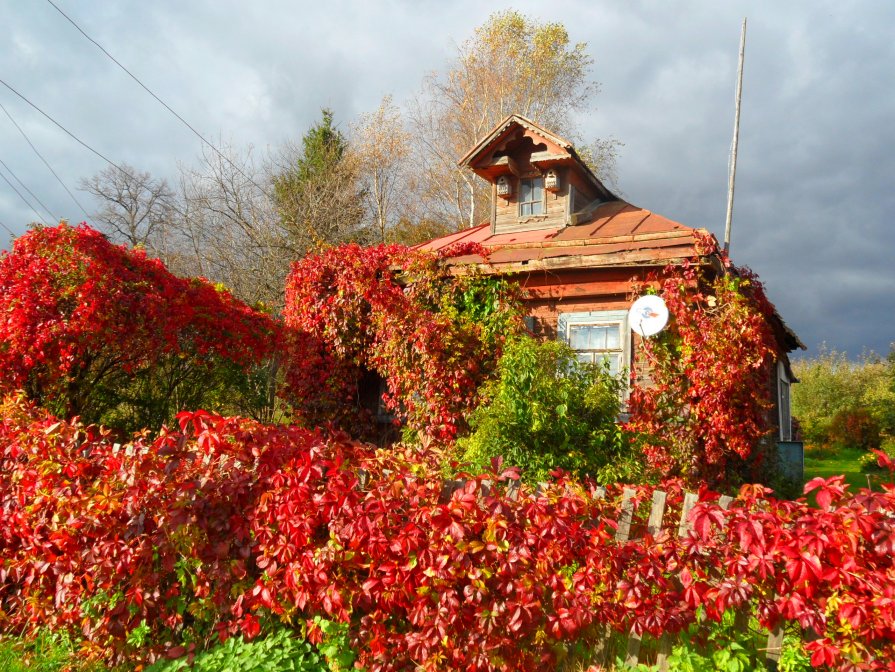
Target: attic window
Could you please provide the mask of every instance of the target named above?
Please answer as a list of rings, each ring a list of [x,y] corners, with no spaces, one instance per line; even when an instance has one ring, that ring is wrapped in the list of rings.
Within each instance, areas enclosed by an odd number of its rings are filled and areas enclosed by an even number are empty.
[[[544,181],[543,177],[536,177],[534,178],[524,179],[520,180],[519,197],[519,216],[522,217],[544,214],[545,207],[544,204]]]

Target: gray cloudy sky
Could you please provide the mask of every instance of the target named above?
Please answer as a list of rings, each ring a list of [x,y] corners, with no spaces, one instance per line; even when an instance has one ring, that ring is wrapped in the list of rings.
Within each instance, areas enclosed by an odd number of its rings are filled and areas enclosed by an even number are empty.
[[[821,342],[857,357],[865,347],[884,354],[895,337],[895,222],[895,38],[895,4],[886,0],[773,2],[611,2],[604,0],[499,3],[418,1],[354,2],[123,0],[116,2],[56,0],[60,7],[203,134],[262,149],[300,138],[328,105],[342,124],[374,109],[388,92],[400,103],[414,95],[427,72],[443,69],[457,46],[494,11],[510,6],[538,19],[564,22],[573,40],[587,42],[601,89],[590,110],[578,119],[584,138],[614,136],[624,143],[618,163],[618,188],[627,200],[681,222],[723,235],[728,152],[731,140],[738,41],[743,15],[749,18],[732,252],[735,261],[757,270],[782,314],[814,354]],[[190,164],[200,151],[200,141],[92,45],[45,0],[0,0],[0,77],[101,153],[163,177],[175,177],[178,163]],[[0,85],[0,101],[89,213],[94,203],[76,185],[106,165]],[[0,110],[0,158],[56,216],[80,222],[85,217]],[[19,234],[36,216],[0,178],[0,224]],[[32,200],[2,165],[0,171]],[[10,235],[3,229],[0,244],[8,249]]]

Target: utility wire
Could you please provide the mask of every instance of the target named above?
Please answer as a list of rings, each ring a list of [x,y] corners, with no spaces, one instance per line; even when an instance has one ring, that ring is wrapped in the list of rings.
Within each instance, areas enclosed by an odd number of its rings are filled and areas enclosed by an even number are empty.
[[[34,206],[31,202],[29,202],[19,190],[13,185],[2,171],[0,171],[0,176],[29,208],[43,221],[46,226],[50,226],[46,220]]]
[[[16,235],[4,222],[0,221],[0,226],[8,232],[12,238],[16,238]]]
[[[20,185],[24,189],[34,198],[37,203],[43,207],[45,211],[49,214],[51,219],[58,221],[59,219],[53,213],[40,199],[36,194],[30,190],[7,164],[0,158],[0,163]]]
[[[0,83],[5,86],[72,138],[84,147],[130,179],[142,184],[141,180],[97,150],[80,139],[7,83],[0,78]],[[33,145],[6,109],[0,103],[0,108],[4,111],[13,123],[20,131],[38,155],[80,208],[89,221],[91,216],[62,181],[49,164]],[[179,214],[184,215],[184,211],[173,205],[171,207]]]
[[[126,175],[130,175],[127,171],[106,156],[83,141],[63,126],[48,114],[22,94],[2,79],[0,79],[0,83],[11,91],[73,139],[81,145]]]
[[[81,204],[52,167],[47,160],[37,149],[28,136],[15,120],[7,109],[0,102],[0,107],[27,142],[34,152],[42,161],[67,193],[84,214],[88,220],[90,216]]]
[[[150,89],[135,75],[114,57],[99,43],[90,36],[52,0],[46,0],[51,5],[89,41],[98,48],[113,62],[159,103],[191,131],[197,137],[220,157],[228,163],[259,190],[263,195],[272,200],[274,199],[268,192],[251,177],[244,172],[241,168],[222,152]]]

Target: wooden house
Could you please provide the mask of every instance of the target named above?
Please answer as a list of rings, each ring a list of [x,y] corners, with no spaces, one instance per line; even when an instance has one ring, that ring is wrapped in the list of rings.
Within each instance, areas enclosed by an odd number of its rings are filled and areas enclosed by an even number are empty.
[[[530,327],[537,336],[566,339],[585,361],[607,361],[612,371],[631,370],[640,375],[636,367],[639,338],[627,323],[634,282],[644,280],[650,271],[697,258],[712,272],[723,273],[723,265],[717,256],[699,256],[696,241],[709,232],[687,226],[621,200],[606,187],[583,162],[569,142],[519,115],[508,116],[459,162],[491,184],[491,206],[489,222],[422,244],[423,249],[438,250],[460,243],[475,242],[489,250],[487,261],[476,255],[449,258],[448,264],[479,264],[484,272],[510,276],[525,288]],[[782,442],[792,440],[789,387],[794,380],[786,353],[805,347],[776,314],[773,324],[782,353],[773,380],[768,382]]]

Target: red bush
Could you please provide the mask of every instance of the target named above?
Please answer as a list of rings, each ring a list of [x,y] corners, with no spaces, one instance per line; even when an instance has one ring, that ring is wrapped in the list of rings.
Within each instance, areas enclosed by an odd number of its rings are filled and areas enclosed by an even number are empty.
[[[760,486],[746,486],[728,512],[711,503],[709,491],[692,513],[693,532],[679,540],[672,509],[661,532],[622,544],[613,540],[620,502],[617,488],[603,498],[585,485],[560,479],[535,493],[523,486],[514,497],[506,486],[517,474],[499,471],[471,478],[465,487],[442,500],[437,456],[408,450],[381,451],[337,437],[324,440],[318,433],[198,412],[181,415],[183,430],[115,448],[100,430],[59,421],[21,402],[7,401],[0,413],[0,628],[27,635],[45,626],[84,636],[86,653],[111,660],[140,659],[184,650],[178,644],[238,633],[253,637],[274,617],[297,626],[317,615],[346,622],[362,667],[373,671],[422,669],[537,670],[555,666],[557,653],[570,644],[593,645],[607,626],[619,632],[676,633],[704,615],[716,621],[727,608],[750,609],[765,627],[791,619],[821,635],[807,646],[814,659],[840,669],[885,669],[895,651],[895,487],[849,496],[841,478],[809,482],[818,503],[775,501]],[[128,634],[144,628],[151,649],[139,650]],[[634,503],[640,520],[651,489],[639,487]],[[680,490],[669,497],[679,508]]]
[[[476,402],[478,388],[494,371],[505,337],[521,327],[516,288],[508,283],[469,272],[457,276],[440,264],[440,256],[395,245],[366,248],[352,244],[310,255],[295,263],[287,281],[284,317],[287,325],[313,338],[321,347],[313,354],[309,368],[300,356],[287,376],[287,396],[305,422],[334,421],[355,434],[356,428],[351,422],[364,414],[357,402],[359,383],[366,372],[376,372],[388,386],[384,400],[387,408],[413,428],[445,441],[453,438]],[[327,405],[322,394],[328,395],[335,403]],[[465,251],[483,251],[479,245]]]
[[[881,428],[878,422],[868,410],[860,408],[839,411],[832,419],[829,431],[829,439],[831,443],[837,446],[853,447],[868,450],[878,449],[881,445]]]
[[[182,279],[171,274],[158,259],[148,259],[143,251],[114,245],[87,225],[73,227],[63,224],[56,227],[37,228],[16,239],[12,251],[0,255],[0,392],[23,389],[31,399],[66,416],[81,415],[94,422],[120,404],[135,406],[169,402],[187,371],[197,372],[200,381],[220,363],[242,369],[257,363],[274,352],[278,336],[275,322],[201,279]],[[130,386],[139,379],[159,397],[148,401],[134,396]],[[201,392],[201,382],[196,383],[189,393]],[[141,419],[153,414],[147,408]]]

